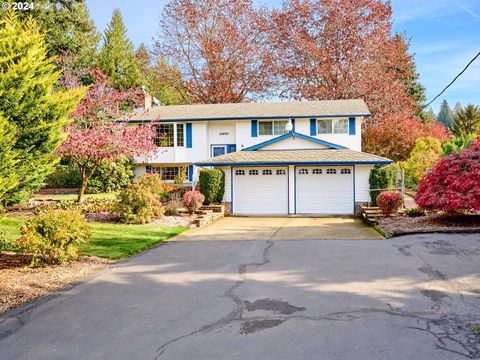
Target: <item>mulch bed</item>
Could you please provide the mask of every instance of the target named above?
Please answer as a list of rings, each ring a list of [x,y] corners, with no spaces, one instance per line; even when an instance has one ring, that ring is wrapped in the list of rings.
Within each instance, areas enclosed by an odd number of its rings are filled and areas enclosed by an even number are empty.
[[[32,268],[28,267],[32,258],[27,255],[23,255],[12,252],[0,252],[0,313],[13,308],[25,302],[48,294],[67,285],[80,280],[104,268],[114,261],[95,257],[80,257],[77,261],[73,261],[59,265],[52,265],[36,268]]]
[[[390,237],[404,235],[408,234],[442,232],[449,233],[471,233],[480,232],[480,215],[459,215],[449,216],[444,214],[433,213],[418,217],[397,216],[383,219],[379,222],[379,227]]]

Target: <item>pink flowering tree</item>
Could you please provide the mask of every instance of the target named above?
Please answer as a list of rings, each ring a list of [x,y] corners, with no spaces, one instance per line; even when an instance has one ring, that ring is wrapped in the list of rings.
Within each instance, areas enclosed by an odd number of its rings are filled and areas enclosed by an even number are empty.
[[[127,126],[126,124],[116,123],[91,122],[89,128],[78,124],[73,124],[67,127],[66,130],[68,137],[57,150],[56,154],[70,159],[77,165],[81,175],[81,184],[78,194],[78,201],[82,203],[84,194],[90,179],[101,164],[105,161],[114,161],[148,154],[156,149],[153,140],[154,132],[151,126]]]

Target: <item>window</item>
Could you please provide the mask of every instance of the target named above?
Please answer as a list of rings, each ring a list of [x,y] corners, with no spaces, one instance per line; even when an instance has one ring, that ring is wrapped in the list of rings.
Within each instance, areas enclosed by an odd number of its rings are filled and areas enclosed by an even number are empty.
[[[258,175],[258,170],[249,170],[249,175]]]
[[[276,175],[286,175],[286,170],[284,169],[277,169],[276,171]]]
[[[282,135],[286,133],[287,133],[286,128],[287,121],[260,121],[259,124],[259,135]]]
[[[312,174],[315,175],[323,174],[322,173],[322,169],[318,168],[316,168],[312,170]]]
[[[336,169],[332,168],[328,168],[326,173],[329,174],[336,174]]]
[[[262,175],[270,175],[274,174],[271,172],[273,171],[269,169],[265,169],[262,171]]]
[[[347,168],[343,168],[342,170],[341,168],[341,174],[351,174],[351,169]]]
[[[178,174],[182,171],[186,171],[187,170],[183,167],[166,167],[152,166],[148,165],[147,167],[146,165],[146,172],[150,174],[159,174],[161,178],[161,180],[166,181],[173,181]]]
[[[318,119],[317,122],[317,134],[348,134],[348,119]]]
[[[174,124],[158,124],[160,125],[155,125],[155,133],[154,142],[157,146],[162,147],[173,147],[174,145]]]
[[[301,175],[308,175],[309,172],[308,169],[302,168],[300,170],[299,168],[298,174]]]
[[[243,170],[236,170],[235,173],[235,175],[240,176],[241,176],[245,175],[245,171]]]
[[[177,142],[176,146],[183,147],[184,145],[184,124],[181,124],[177,123],[176,126],[177,134],[176,136]]]
[[[223,146],[212,146],[212,157],[214,157],[226,154],[226,146],[222,145]]]

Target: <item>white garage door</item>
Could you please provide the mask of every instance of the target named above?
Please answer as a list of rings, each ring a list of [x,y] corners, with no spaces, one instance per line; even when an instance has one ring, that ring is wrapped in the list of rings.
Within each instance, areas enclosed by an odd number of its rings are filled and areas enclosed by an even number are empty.
[[[354,189],[353,182],[353,168],[350,166],[319,166],[315,167],[296,167],[296,213],[301,214],[350,214],[354,212],[354,203],[353,193]]]
[[[288,169],[285,167],[235,167],[233,170],[233,214],[288,214]]]

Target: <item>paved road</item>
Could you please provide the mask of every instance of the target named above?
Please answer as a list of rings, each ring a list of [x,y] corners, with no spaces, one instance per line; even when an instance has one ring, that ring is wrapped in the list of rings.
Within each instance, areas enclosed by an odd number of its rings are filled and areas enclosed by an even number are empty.
[[[197,360],[228,359],[370,359],[465,359],[480,358],[480,335],[471,331],[471,324],[480,323],[480,237],[476,235],[421,235],[382,241],[316,241],[308,240],[286,241],[224,241],[176,242],[162,246],[114,267],[89,281],[1,320],[0,360],[42,359],[193,359]]]

